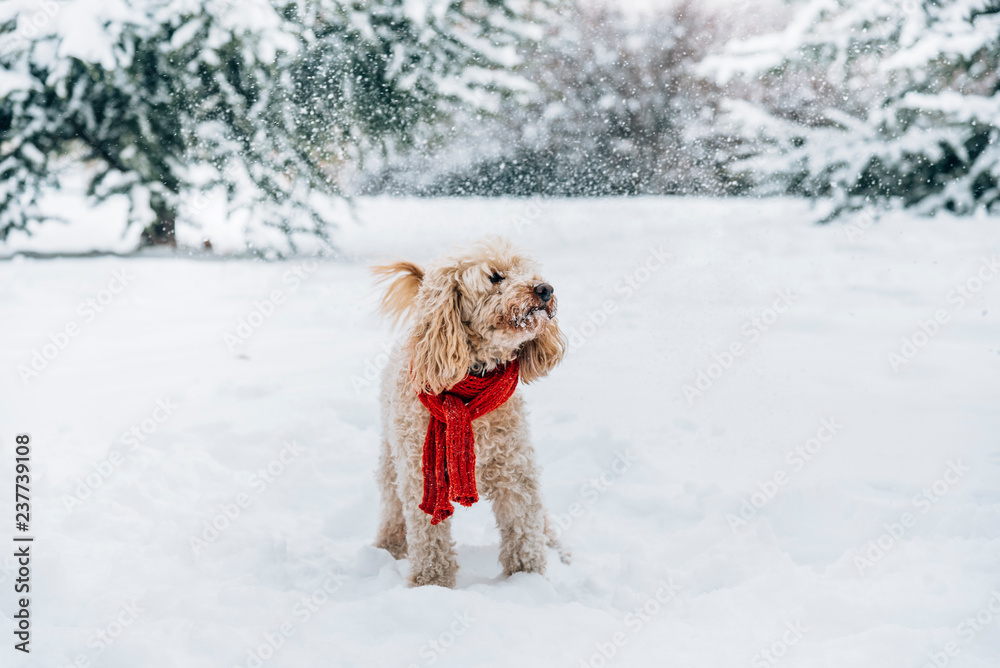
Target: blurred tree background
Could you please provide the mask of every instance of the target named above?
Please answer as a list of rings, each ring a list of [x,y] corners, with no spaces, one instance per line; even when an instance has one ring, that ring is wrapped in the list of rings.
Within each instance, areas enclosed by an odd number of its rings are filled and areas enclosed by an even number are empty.
[[[1000,207],[1000,62],[1000,0],[810,0],[759,7],[746,4],[710,8],[682,1],[667,10],[628,15],[613,6],[564,0],[108,0],[5,0],[0,6],[0,238],[54,218],[39,207],[40,197],[82,175],[93,201],[124,195],[145,244],[173,244],[176,227],[207,194],[222,193],[233,224],[258,227],[254,239],[292,251],[306,239],[327,240],[337,217],[329,202],[350,194],[525,196],[595,196],[657,194],[730,196],[787,194],[817,198],[829,204],[825,221],[861,207],[909,207],[920,213],[992,211]]]
[[[733,33],[733,28],[724,24],[721,16],[699,11],[693,2],[683,2],[671,11],[655,14],[652,20],[639,21],[605,5],[563,6],[558,23],[547,26],[545,38],[527,47],[519,73],[535,87],[528,97],[506,99],[497,114],[458,127],[442,147],[392,160],[361,186],[366,192],[416,192],[427,195],[595,196],[649,194],[731,194],[745,191],[745,184],[724,170],[731,154],[728,138],[711,134],[721,90],[697,73],[695,65]],[[449,157],[458,155],[469,134],[480,135],[464,164],[453,164],[445,171],[433,165],[449,164]]]

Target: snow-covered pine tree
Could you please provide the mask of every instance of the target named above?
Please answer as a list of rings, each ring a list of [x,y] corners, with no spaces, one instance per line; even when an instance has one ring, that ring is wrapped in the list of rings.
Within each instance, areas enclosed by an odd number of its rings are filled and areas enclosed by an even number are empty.
[[[382,141],[411,139],[422,121],[446,112],[457,101],[476,101],[478,93],[503,89],[502,71],[516,61],[516,47],[529,31],[530,0],[463,2],[432,1],[264,0],[11,0],[0,7],[0,237],[44,218],[36,205],[45,189],[58,186],[66,167],[87,166],[89,194],[97,198],[126,193],[131,203],[131,222],[142,226],[147,243],[173,243],[176,220],[201,193],[225,190],[232,217],[279,229],[288,249],[305,236],[326,238],[331,223],[316,195],[337,193],[337,174],[347,160]]]
[[[832,197],[833,207],[827,219],[870,203],[908,206],[923,214],[945,209],[965,214],[979,208],[1000,210],[1000,61],[1000,3],[996,0],[876,0],[868,3],[845,0],[810,0],[784,31],[730,44],[725,53],[706,62],[705,68],[721,83],[729,83],[737,93],[727,104],[730,121],[757,150],[736,167],[760,181],[764,190]]]

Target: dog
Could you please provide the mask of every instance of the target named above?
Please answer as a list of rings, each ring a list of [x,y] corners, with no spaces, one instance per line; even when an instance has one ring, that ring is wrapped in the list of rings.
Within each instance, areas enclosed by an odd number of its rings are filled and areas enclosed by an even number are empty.
[[[381,311],[393,320],[408,324],[408,336],[394,349],[383,372],[380,398],[383,434],[377,480],[381,496],[381,513],[375,546],[386,549],[395,559],[410,557],[409,585],[454,587],[458,565],[448,517],[457,477],[450,458],[457,456],[452,441],[438,440],[439,455],[449,474],[435,473],[433,455],[424,451],[435,442],[428,430],[440,429],[439,439],[455,439],[461,428],[449,421],[446,428],[436,415],[444,416],[444,404],[454,413],[474,410],[477,399],[457,398],[455,394],[472,382],[514,392],[502,403],[479,417],[472,413],[468,472],[474,467],[474,483],[459,502],[470,506],[479,492],[491,502],[501,539],[499,560],[506,576],[519,572],[545,573],[547,547],[555,548],[568,564],[568,557],[547,522],[539,485],[539,470],[529,436],[524,401],[514,388],[518,380],[527,384],[547,375],[563,358],[567,343],[556,322],[557,300],[553,287],[542,279],[532,261],[501,238],[490,238],[434,260],[424,269],[407,261],[373,267],[377,284],[388,284],[381,301]],[[432,479],[441,485],[435,510],[432,485]]]

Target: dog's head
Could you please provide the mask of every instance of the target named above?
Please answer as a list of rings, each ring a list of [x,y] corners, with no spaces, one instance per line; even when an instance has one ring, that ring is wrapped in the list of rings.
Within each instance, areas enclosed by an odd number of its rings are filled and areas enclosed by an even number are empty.
[[[375,267],[374,271],[380,282],[392,279],[382,300],[382,311],[393,318],[413,321],[407,346],[411,356],[411,378],[415,389],[436,394],[453,386],[469,373],[484,373],[503,363],[519,359],[521,381],[528,382],[543,376],[560,361],[565,351],[565,340],[555,320],[557,302],[553,287],[541,278],[533,262],[504,240],[491,238],[435,260],[425,270],[407,261]]]

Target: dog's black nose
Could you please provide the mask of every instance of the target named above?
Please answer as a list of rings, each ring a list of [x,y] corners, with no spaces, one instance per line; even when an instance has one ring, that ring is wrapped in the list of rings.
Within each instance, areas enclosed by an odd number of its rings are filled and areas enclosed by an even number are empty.
[[[534,292],[540,297],[542,301],[546,303],[550,301],[554,292],[554,288],[549,284],[545,283],[541,283],[534,287]]]

